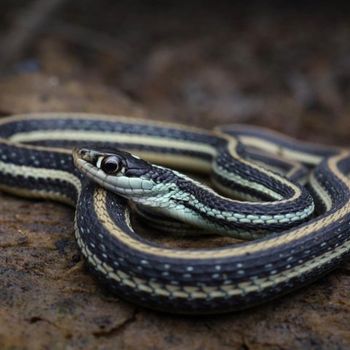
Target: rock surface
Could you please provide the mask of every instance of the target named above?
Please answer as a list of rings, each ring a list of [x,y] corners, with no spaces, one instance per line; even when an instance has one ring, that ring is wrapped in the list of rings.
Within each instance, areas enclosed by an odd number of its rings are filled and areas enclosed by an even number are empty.
[[[349,121],[350,61],[348,57],[348,40],[350,33],[348,19],[335,10],[326,13],[307,8],[276,9],[272,6],[265,8],[239,8],[241,16],[228,3],[219,9],[209,2],[207,7],[194,2],[190,5],[159,6],[157,14],[147,6],[112,1],[102,23],[92,22],[104,11],[91,3],[91,14],[69,4],[55,20],[64,23],[72,16],[83,28],[84,20],[72,12],[80,10],[92,27],[102,28],[113,38],[115,46],[110,53],[101,40],[97,48],[76,39],[81,32],[71,27],[70,36],[56,28],[34,40],[32,47],[0,80],[0,111],[1,115],[42,111],[70,111],[120,114],[180,121],[206,127],[223,122],[246,122],[269,126],[302,138],[333,143],[349,144]],[[167,315],[136,307],[108,293],[87,273],[73,236],[73,209],[49,202],[16,198],[6,194],[0,194],[0,349],[100,349],[191,350],[214,349],[348,349],[350,345],[350,263],[346,264],[307,288],[262,306],[244,312],[212,317],[188,317]],[[175,240],[153,237],[167,244],[181,246],[219,245],[225,243],[224,238],[195,244],[190,240]],[[117,21],[121,35],[111,29]],[[175,20],[179,14],[185,21]]]

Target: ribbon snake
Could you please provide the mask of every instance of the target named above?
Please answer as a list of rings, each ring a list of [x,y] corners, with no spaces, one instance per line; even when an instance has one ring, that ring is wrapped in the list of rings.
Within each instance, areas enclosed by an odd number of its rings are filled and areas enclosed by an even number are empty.
[[[75,206],[75,234],[78,245],[90,268],[104,284],[123,298],[143,306],[169,312],[195,314],[228,312],[253,306],[306,285],[333,269],[348,256],[350,249],[350,182],[348,176],[350,169],[350,152],[342,148],[321,146],[298,141],[265,129],[238,125],[221,126],[212,131],[154,121],[92,114],[48,113],[11,116],[0,120],[0,190],[21,196],[57,200]],[[206,239],[207,233],[234,237],[241,242],[220,247],[194,248],[171,248],[154,242],[137,233],[134,217],[135,210],[139,217],[165,236],[182,229],[195,240]],[[193,174],[210,175],[214,189],[200,182]]]

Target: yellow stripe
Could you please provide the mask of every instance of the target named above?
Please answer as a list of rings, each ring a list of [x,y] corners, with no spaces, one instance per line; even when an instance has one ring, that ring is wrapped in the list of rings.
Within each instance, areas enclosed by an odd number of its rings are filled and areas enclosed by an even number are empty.
[[[72,184],[77,190],[79,194],[81,190],[81,183],[79,179],[74,175],[64,171],[52,169],[38,168],[27,166],[21,165],[21,166],[0,161],[0,173],[5,174],[16,177],[16,176],[20,176],[25,178],[30,177],[37,179],[47,179],[60,180],[65,181]]]
[[[239,245],[232,247],[223,248],[219,250],[214,249],[192,250],[182,250],[171,248],[167,248],[152,246],[136,240],[119,230],[109,215],[106,206],[106,191],[98,187],[94,195],[94,205],[98,219],[109,233],[130,248],[137,250],[146,254],[151,254],[159,257],[163,257],[183,259],[212,259],[234,257],[238,257],[250,253],[267,250],[271,248],[277,248],[282,245],[288,244],[298,240],[318,230],[323,229],[330,224],[341,219],[350,212],[350,200],[342,208],[335,212],[328,215],[321,219],[316,220],[295,229],[289,231],[279,236],[261,241],[249,243],[242,246]],[[344,182],[349,189],[350,187],[350,182],[346,177],[341,174],[337,168],[337,163],[349,155],[342,153],[341,154],[328,160],[328,164],[330,168],[340,181]]]
[[[192,141],[175,140],[170,138],[153,136],[148,136],[122,133],[112,132],[70,130],[64,129],[66,130],[41,130],[21,133],[17,133],[9,137],[9,141],[22,143],[49,140],[79,141],[98,142],[128,143],[129,144],[150,146],[159,147],[166,147],[196,152],[201,152],[215,156],[217,152],[215,148],[209,145],[200,143],[196,143]]]
[[[265,140],[263,140],[250,136],[240,136],[240,140],[246,145],[254,147],[265,150],[267,152],[275,154],[279,156],[296,160],[305,163],[309,164],[314,165],[318,164],[323,158],[323,157],[302,152],[290,149]]]
[[[34,120],[36,119],[41,120],[69,119],[79,119],[112,121],[116,122],[134,124],[144,126],[145,124],[150,125],[157,127],[164,127],[176,129],[183,131],[188,131],[196,133],[203,135],[213,136],[213,132],[196,127],[169,122],[131,117],[122,115],[100,114],[84,113],[58,112],[56,113],[52,112],[50,113],[36,113],[18,114],[13,116],[5,117],[0,119],[0,125],[9,124],[15,122]]]
[[[119,283],[149,294],[154,295],[171,296],[184,299],[191,298],[199,299],[202,298],[222,298],[226,296],[238,296],[272,287],[296,277],[306,274],[312,271],[316,268],[341,256],[349,251],[350,247],[350,243],[346,242],[332,251],[325,252],[323,255],[316,257],[292,268],[283,271],[271,277],[256,278],[249,281],[233,284],[223,284],[215,286],[207,286],[185,285],[180,287],[175,285],[152,282],[143,278],[133,276],[122,270],[116,269],[101,261],[87,246],[80,237],[79,229],[76,226],[76,234],[78,243],[86,257],[95,268],[104,274],[107,278],[112,279]]]
[[[253,280],[235,284],[223,284],[215,286],[205,286],[199,287],[191,285],[177,286],[167,284],[163,285],[144,278],[135,277],[124,271],[113,268],[96,256],[82,240],[75,222],[77,241],[84,254],[90,262],[107,277],[132,288],[154,295],[170,297],[199,299],[209,297],[214,299],[229,296],[244,295],[251,292],[263,290],[315,270],[318,267],[326,264],[348,252],[350,248],[350,242],[345,242],[340,246],[317,257],[309,259],[299,265],[269,277],[257,278]],[[337,211],[276,237],[244,245],[240,245],[218,249],[190,250],[173,249],[153,246],[136,240],[129,236],[115,225],[108,213],[106,206],[106,191],[99,188],[94,192],[94,207],[99,221],[111,235],[129,247],[144,254],[147,260],[147,253],[161,258],[165,257],[188,260],[194,259],[201,260],[241,257],[254,252],[262,252],[268,249],[290,244],[321,229],[325,229],[330,224],[343,220],[344,216],[350,214],[350,201]],[[80,180],[73,175],[60,170],[42,169],[25,166],[18,166],[0,162],[0,172],[13,175],[32,176],[37,179],[44,178],[58,179],[70,182],[80,191]],[[258,146],[279,154],[303,161],[310,164],[317,164],[322,158],[311,154],[292,150],[287,147],[278,147],[276,144],[252,137],[246,137],[245,142]],[[143,125],[145,121],[134,119],[82,114],[78,115],[50,113],[52,114],[19,116],[0,120],[0,125],[17,120],[23,120],[29,118],[42,119],[63,118],[103,119],[122,121]],[[215,151],[212,147],[183,141],[172,143],[167,139],[151,137],[134,138],[131,142],[144,142],[149,145],[174,147],[182,149],[201,150],[208,153]],[[60,193],[22,189],[18,187],[9,187],[5,185],[0,185],[0,189],[24,196],[31,195],[62,200],[65,196]],[[339,161],[350,155],[344,152],[328,160],[328,165],[335,176],[350,189],[350,180],[340,172],[337,166]],[[45,136],[45,140],[55,135],[41,131],[34,133],[25,133],[13,135],[12,141],[21,142],[31,139],[33,141]],[[315,178],[311,177],[311,184],[321,197],[328,209],[332,207],[332,199],[328,193]],[[277,180],[295,189],[295,197],[301,194],[298,188],[282,178],[256,166],[256,168]],[[152,125],[175,127],[180,130],[191,130],[203,134],[203,130],[163,123],[153,122]],[[106,142],[105,134],[97,133],[87,135],[93,141],[100,137]],[[237,142],[234,140],[230,143],[229,152],[237,158],[235,147]],[[28,146],[20,146],[50,151],[67,153],[69,151]],[[129,142],[132,135],[122,134],[118,142]],[[124,212],[126,224],[132,229],[128,209]],[[181,158],[174,156],[171,161],[175,164],[181,164]],[[207,170],[209,166],[208,162],[203,162],[201,166]],[[107,136],[111,139],[117,134],[111,133]],[[188,158],[184,161],[190,165]],[[62,135],[63,139],[67,140],[66,136]],[[78,140],[75,134],[74,140]]]
[[[74,202],[68,197],[61,193],[56,192],[52,191],[42,190],[31,190],[24,188],[11,186],[7,186],[2,184],[0,184],[0,191],[2,191],[18,196],[28,198],[32,198],[47,199],[55,201],[58,201],[71,206],[75,206],[75,202]]]
[[[332,200],[329,194],[321,185],[317,180],[313,173],[310,177],[309,179],[309,183],[317,194],[318,194],[325,206],[327,211],[329,211],[332,207]]]

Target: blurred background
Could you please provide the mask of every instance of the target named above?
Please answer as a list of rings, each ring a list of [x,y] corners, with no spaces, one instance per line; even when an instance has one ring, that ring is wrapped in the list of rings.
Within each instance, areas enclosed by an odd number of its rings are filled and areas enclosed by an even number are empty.
[[[216,124],[237,122],[264,125],[304,139],[342,144],[348,144],[350,98],[350,22],[347,13],[350,6],[340,3],[330,6],[328,2],[298,1],[294,2],[264,1],[235,2],[229,1],[164,1],[106,0],[102,1],[84,0],[2,0],[0,6],[1,19],[0,26],[0,115],[26,112],[57,111],[93,112],[134,115],[176,121],[210,128]]]

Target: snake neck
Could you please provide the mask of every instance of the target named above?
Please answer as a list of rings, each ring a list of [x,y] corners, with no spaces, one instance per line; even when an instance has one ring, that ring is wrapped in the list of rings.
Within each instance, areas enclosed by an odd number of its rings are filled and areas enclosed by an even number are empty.
[[[143,195],[135,194],[131,191],[126,195],[114,190],[112,185],[109,189],[143,206],[155,208],[157,212],[194,226],[214,232],[241,238],[243,234],[248,239],[260,237],[272,229],[277,232],[294,226],[303,222],[314,213],[314,203],[312,198],[304,188],[300,187],[291,188],[286,186],[276,187],[278,201],[271,195],[269,203],[253,202],[244,202],[224,197],[206,186],[185,175],[173,170],[158,166],[154,166],[144,177],[149,181],[153,181],[154,185],[151,191],[146,191]],[[261,198],[267,198],[261,190]],[[284,210],[289,215],[282,215]],[[102,181],[101,186],[107,186]]]

